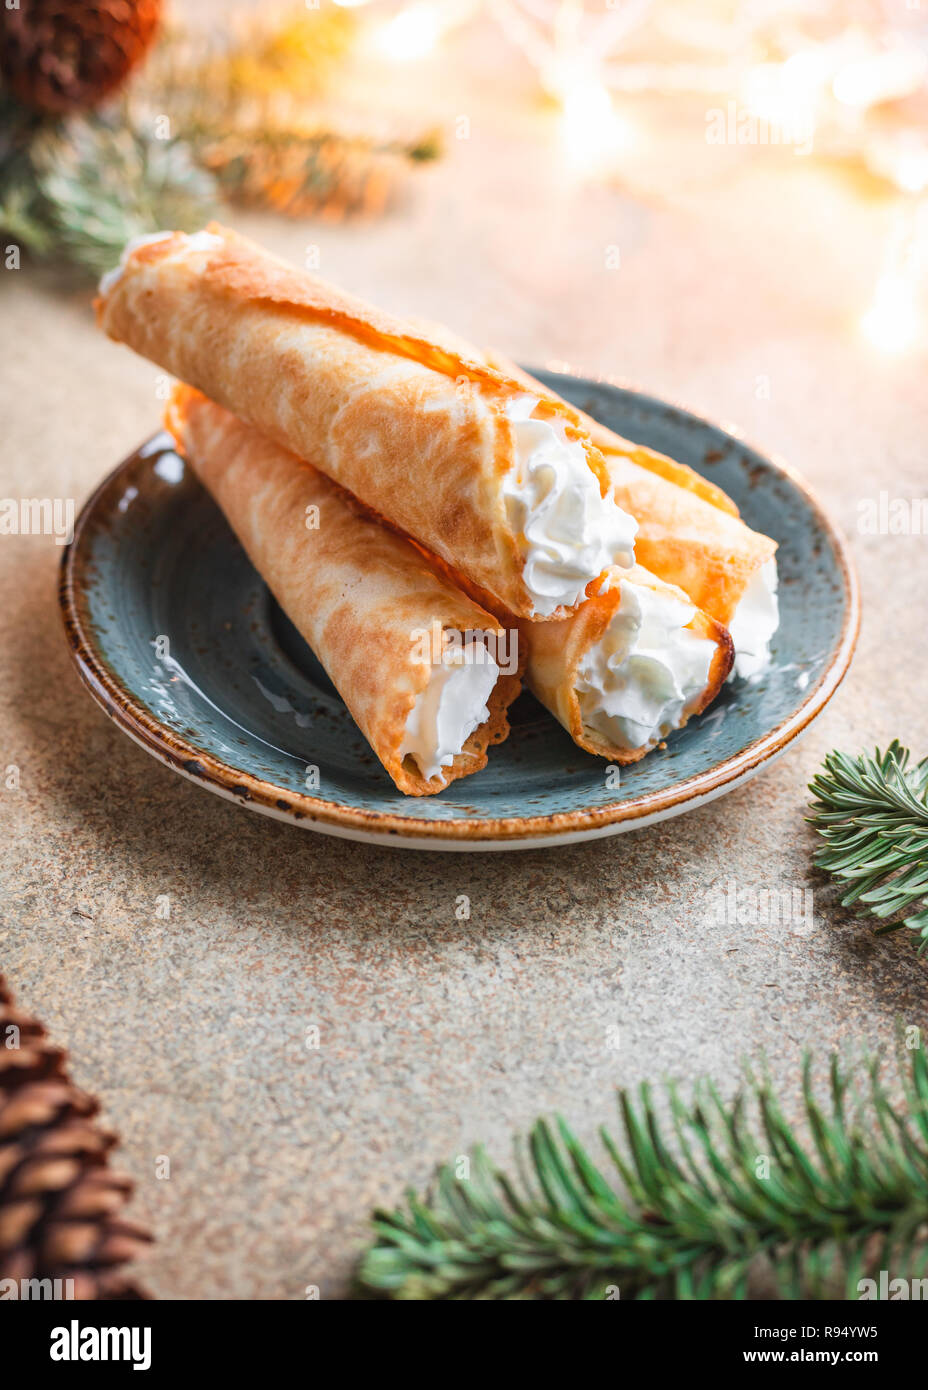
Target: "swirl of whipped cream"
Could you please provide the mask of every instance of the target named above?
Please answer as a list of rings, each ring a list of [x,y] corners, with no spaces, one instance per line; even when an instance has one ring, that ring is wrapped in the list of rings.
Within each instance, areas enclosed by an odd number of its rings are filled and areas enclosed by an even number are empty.
[[[677,728],[688,705],[706,688],[716,644],[688,628],[697,610],[677,597],[628,580],[621,580],[621,604],[602,637],[585,654],[578,667],[576,686],[583,722],[589,732],[624,749],[634,750],[650,745]]]
[[[777,593],[778,575],[776,557],[771,557],[753,575],[729,623],[729,629],[735,649],[735,660],[731,676],[747,678],[760,674],[770,663],[770,642],[779,624],[779,614]]]
[[[401,759],[411,754],[425,779],[437,776],[443,767],[450,766],[472,733],[490,717],[487,701],[500,675],[500,668],[483,641],[471,640],[445,653],[441,664],[432,665],[429,683],[417,696],[407,720],[399,753]]]
[[[505,412],[511,423],[516,461],[502,484],[509,523],[519,536],[524,558],[523,579],[533,601],[533,613],[541,617],[551,616],[561,605],[570,608],[582,599],[588,583],[612,565],[628,569],[633,563],[637,523],[614,503],[611,490],[603,499],[597,475],[590,468],[582,442],[567,438],[563,420],[531,418],[539,400],[528,393],[510,401]]]

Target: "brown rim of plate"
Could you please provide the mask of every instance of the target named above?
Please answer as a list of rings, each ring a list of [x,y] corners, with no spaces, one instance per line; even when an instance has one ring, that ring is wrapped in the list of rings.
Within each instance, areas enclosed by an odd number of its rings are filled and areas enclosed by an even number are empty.
[[[163,726],[125,687],[102,658],[87,620],[81,540],[109,489],[138,456],[130,455],[102,481],[82,508],[61,563],[59,602],[72,657],[86,689],[113,721],[156,758],[187,777],[230,798],[281,817],[374,834],[449,841],[510,841],[588,831],[620,823],[641,820],[704,798],[737,781],[779,753],[807,728],[838,688],[850,664],[859,631],[860,609],[857,579],[848,545],[805,481],[781,457],[756,451],[802,493],[837,555],[847,605],[841,634],[825,669],[793,714],[731,758],[672,787],[603,807],[540,816],[442,821],[353,808],[303,793],[288,791],[226,764]],[[750,447],[737,427],[716,425],[746,447]],[[608,377],[585,377],[631,390],[639,389]],[[562,362],[550,369],[577,375]],[[671,407],[694,413],[667,401]]]

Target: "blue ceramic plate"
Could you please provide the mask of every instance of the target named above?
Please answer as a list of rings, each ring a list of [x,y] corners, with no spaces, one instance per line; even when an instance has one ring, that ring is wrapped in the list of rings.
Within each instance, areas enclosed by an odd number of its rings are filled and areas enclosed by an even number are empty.
[[[171,450],[168,436],[158,436],[118,467],[86,504],[63,562],[61,604],[78,671],[96,700],[125,731],[167,766],[247,807],[324,832],[383,844],[432,849],[513,849],[606,836],[674,815],[724,793],[758,771],[807,727],[836,689],[850,662],[858,627],[858,590],[845,544],[801,479],[722,429],[638,391],[557,373],[538,372],[555,390],[627,438],[653,447],[701,471],[735,499],[747,523],[779,541],[781,626],[775,638],[773,667],[758,683],[731,682],[708,711],[623,774],[620,788],[607,788],[604,762],[584,753],[530,695],[524,693],[512,708],[512,735],[491,753],[487,768],[431,798],[406,798],[396,791],[310,650],[282,614],[209,496]],[[318,787],[307,791],[307,768],[318,768]]]

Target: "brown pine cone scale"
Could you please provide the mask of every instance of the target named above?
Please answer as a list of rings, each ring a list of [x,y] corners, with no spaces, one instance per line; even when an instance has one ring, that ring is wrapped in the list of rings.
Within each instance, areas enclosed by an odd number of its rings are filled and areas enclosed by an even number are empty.
[[[126,1278],[121,1266],[136,1258],[152,1240],[147,1229],[121,1216],[132,1191],[132,1181],[109,1168],[109,1155],[117,1137],[97,1124],[98,1100],[73,1085],[65,1069],[65,1052],[49,1043],[41,1023],[17,1010],[0,975],[0,1279],[60,1281],[66,1296],[82,1299],[140,1298],[149,1296]]]
[[[0,13],[0,70],[11,92],[25,105],[47,113],[63,114],[91,108],[120,86],[151,43],[160,17],[161,0],[28,0],[17,7],[5,6]]]

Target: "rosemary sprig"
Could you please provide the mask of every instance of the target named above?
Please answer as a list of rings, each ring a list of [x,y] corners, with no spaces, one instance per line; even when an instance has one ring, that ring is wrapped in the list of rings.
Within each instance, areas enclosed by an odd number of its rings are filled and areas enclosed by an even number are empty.
[[[908,1061],[901,1066],[904,1105],[893,1104],[884,1086],[877,1057],[865,1058],[856,1072],[832,1057],[828,1103],[817,1100],[809,1057],[803,1075],[804,1140],[787,1121],[768,1079],[749,1075],[744,1090],[727,1104],[709,1081],[700,1082],[688,1103],[674,1086],[667,1089],[670,1120],[661,1120],[650,1086],[618,1095],[624,1143],[600,1132],[619,1182],[607,1180],[562,1119],[537,1121],[525,1145],[516,1145],[518,1179],[494,1167],[482,1147],[471,1151],[468,1172],[461,1172],[461,1160],[441,1167],[429,1195],[408,1194],[406,1207],[372,1213],[373,1241],[361,1258],[356,1277],[359,1296],[395,1299],[739,1299],[770,1290],[784,1298],[860,1297],[859,1280],[883,1268],[895,1278],[923,1278],[928,1264],[928,1066],[918,1030],[909,1030]],[[854,1104],[861,1079],[864,1103]]]
[[[918,934],[920,955],[928,946],[928,758],[910,767],[910,753],[896,739],[885,752],[854,757],[835,751],[827,756],[822,770],[809,785],[815,795],[809,819],[827,843],[814,855],[814,863],[849,888],[841,899],[842,906],[861,904],[882,923],[875,929],[877,936],[906,927]]]

